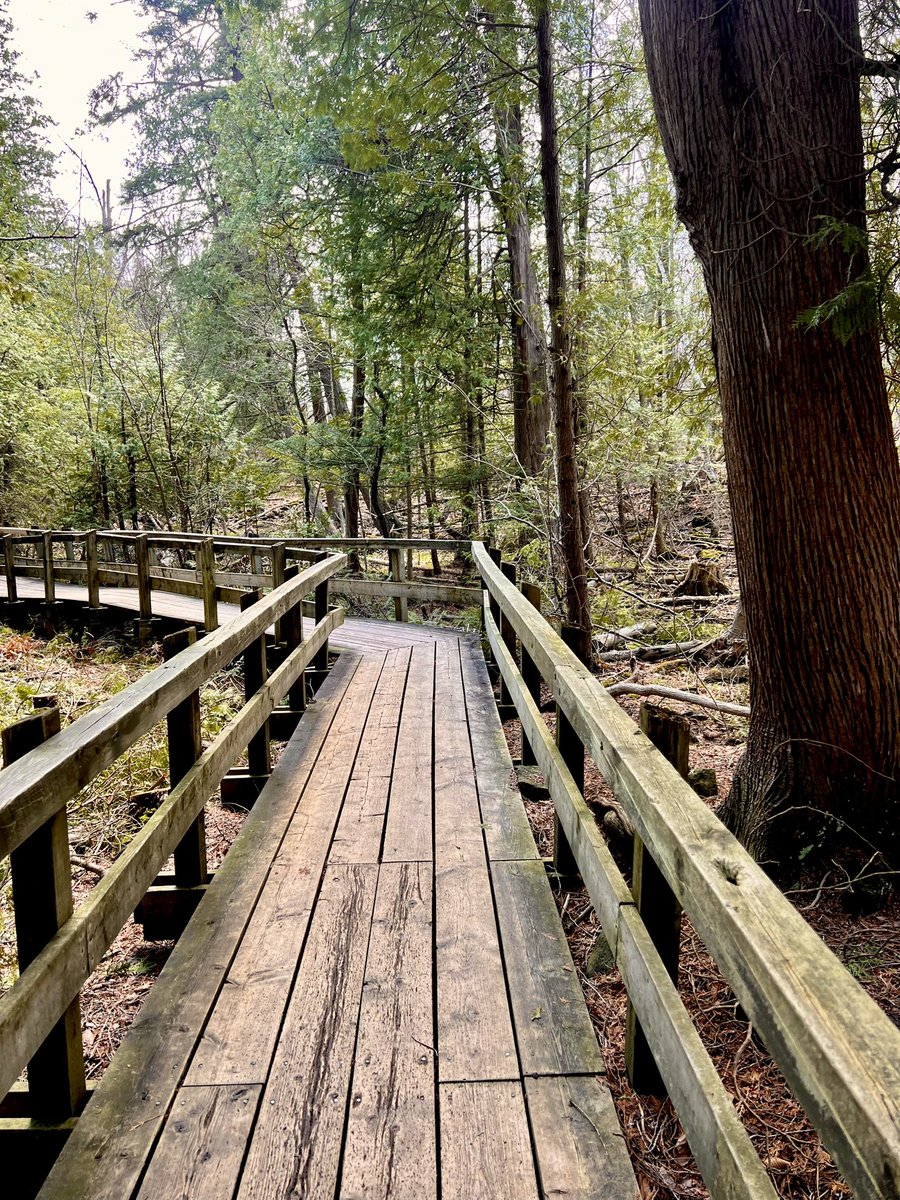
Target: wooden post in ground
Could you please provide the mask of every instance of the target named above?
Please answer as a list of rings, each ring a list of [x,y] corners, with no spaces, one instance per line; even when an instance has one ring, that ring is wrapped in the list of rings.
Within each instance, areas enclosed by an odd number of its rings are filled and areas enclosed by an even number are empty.
[[[673,982],[677,983],[680,947],[681,907],[663,875],[637,835],[635,835],[632,890],[638,910],[654,944]],[[689,771],[690,721],[685,717],[645,701],[640,710],[640,728],[685,779]],[[628,1078],[637,1093],[664,1097],[668,1094],[647,1041],[630,1002],[627,1014],[625,1055]]]
[[[42,536],[42,563],[44,580],[45,604],[50,605],[56,603],[55,582],[55,573],[53,559],[53,540],[51,531],[45,531]]]
[[[300,646],[304,640],[303,629],[303,607],[301,598],[285,615],[281,622],[285,645],[285,659]],[[304,669],[291,689],[288,696],[288,709],[302,714],[306,708],[306,677]],[[286,577],[291,578],[296,577],[300,570],[299,564],[295,564],[286,570]]]
[[[144,925],[144,937],[148,940],[165,940],[177,938],[187,924],[202,896],[209,879],[204,812],[200,812],[174,850],[174,876],[161,877],[145,896],[135,911],[135,921]],[[198,688],[166,714],[170,791],[186,776],[202,753],[200,693]],[[163,658],[167,662],[197,641],[197,632],[193,625],[162,638]]]
[[[228,771],[221,781],[221,800],[224,805],[248,810],[254,804],[271,773],[271,748],[270,719],[250,738],[247,749],[248,761],[247,768],[234,768]],[[259,637],[249,644],[243,654],[244,696],[248,703],[265,683],[268,674],[266,636],[264,631]],[[240,603],[241,613],[262,599],[262,589],[254,589],[243,594]],[[280,732],[284,732],[284,708],[274,710],[275,724],[281,725]]]
[[[86,568],[86,579],[88,595],[88,606],[92,609],[100,608],[99,589],[99,566],[97,536],[97,530],[87,530],[84,535],[85,546],[84,553]]]
[[[11,535],[3,536],[5,573],[7,593],[7,603],[19,603],[16,577],[15,572],[15,549],[14,540]]]
[[[73,905],[66,810],[64,806],[10,855],[19,968],[24,971],[71,916]],[[75,998],[28,1065],[30,1116],[35,1123],[56,1125],[77,1115],[86,1093],[79,998]],[[2,736],[4,766],[19,759],[61,730],[59,709],[45,708],[5,729]]]
[[[556,744],[579,792],[584,793],[584,746],[579,736],[559,704],[556,703]],[[553,869],[564,884],[577,882],[580,873],[569,843],[556,814],[554,812],[553,853]],[[584,642],[583,632],[579,626],[563,624],[560,631],[562,639],[570,649],[579,655]]]
[[[284,583],[286,576],[286,549],[284,541],[272,545],[271,549],[272,571],[272,585],[274,589]],[[275,646],[274,665],[280,664],[283,656],[281,620],[277,620],[274,625],[274,638]]]
[[[215,577],[215,563],[214,544],[212,538],[205,538],[198,543],[197,554],[197,564],[200,574],[204,613],[204,625],[206,633],[210,633],[218,629],[218,612]]]
[[[402,553],[400,549],[388,549],[390,575],[394,581],[400,583],[404,582],[405,578]],[[406,622],[408,618],[408,599],[404,597],[394,597],[395,619],[400,622]]]
[[[541,697],[541,674],[524,643],[521,647],[521,673],[525,687],[537,706],[540,707]],[[522,594],[539,613],[541,605],[541,596],[539,586],[529,583],[522,583],[521,588]],[[523,728],[522,735],[522,749],[521,760],[523,766],[536,766],[537,759]]]
[[[502,638],[514,661],[518,664],[518,647],[514,628],[500,606],[500,631]],[[516,715],[512,697],[501,674],[499,704],[501,711],[501,718],[512,717]],[[514,564],[500,561],[500,567],[503,574],[515,587],[517,571]]]
[[[495,598],[489,591],[489,609],[492,617],[499,630],[501,622],[499,602]],[[495,565],[502,568],[502,556],[500,550],[495,548],[489,548],[488,553]]]
[[[314,590],[314,617],[316,625],[328,615],[329,601],[330,579],[326,578]],[[328,644],[327,639],[312,660],[313,673],[316,689],[320,686],[328,672]],[[329,556],[323,552],[316,561],[321,561]]]
[[[150,551],[147,533],[140,533],[135,536],[134,543],[135,562],[137,573],[137,584],[139,607],[139,615],[134,624],[135,634],[140,646],[146,645],[152,637],[152,588],[150,570]]]

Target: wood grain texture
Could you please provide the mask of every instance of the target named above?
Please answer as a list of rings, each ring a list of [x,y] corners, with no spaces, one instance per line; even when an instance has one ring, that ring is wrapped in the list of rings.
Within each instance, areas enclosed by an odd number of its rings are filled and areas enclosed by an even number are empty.
[[[297,807],[196,1052],[186,1080],[192,1085],[265,1082],[317,893],[355,755],[382,666],[381,658],[362,659],[329,731],[329,735],[305,781],[294,779],[301,787]]]
[[[217,995],[297,805],[299,792],[294,777],[314,762],[358,663],[344,655],[320,691],[317,705],[309,711],[280,759],[266,788],[247,817],[241,833],[216,873],[197,914],[177,943],[167,963],[45,1185],[41,1200],[69,1200],[76,1195],[98,1200],[124,1200],[134,1189]]]
[[[381,868],[360,1015],[340,1196],[344,1200],[429,1200],[437,1195],[437,1164],[434,1078],[435,1064],[432,993],[432,869],[430,864],[386,864]]]
[[[432,857],[433,817],[432,781],[433,763],[434,691],[435,645],[416,645],[411,655],[393,769],[382,857],[383,862],[412,861],[430,861]]]
[[[588,1076],[531,1078],[524,1081],[543,1197],[565,1197],[569,1200],[639,1200],[640,1194],[612,1098],[604,1081]]]
[[[238,1179],[245,1147],[256,1112],[261,1092],[260,1086],[184,1088],[180,1090],[169,1114],[136,1200],[224,1200],[232,1195]]]
[[[518,1077],[519,1071],[487,865],[476,867],[458,867],[436,872],[437,1039],[439,1074],[441,1081],[507,1080]]]
[[[605,1067],[542,861],[515,863],[493,863],[491,869],[505,966],[523,1075],[601,1073]]]
[[[326,871],[297,980],[290,1001],[241,1180],[238,1200],[284,1200],[288,1197],[315,1200],[333,1193],[339,1162],[368,940],[370,932],[378,869],[369,865],[334,866]]]
[[[511,781],[513,765],[497,712],[496,704],[483,655],[474,643],[461,639],[460,647],[462,671],[470,736],[474,759],[482,826],[489,856],[493,861],[539,858],[520,793]]]
[[[485,852],[461,669],[459,647],[459,643],[436,646],[435,701],[436,723],[434,771],[434,848],[436,869],[442,872],[456,867],[484,865]]]
[[[441,1200],[538,1200],[539,1195],[521,1082],[482,1082],[473,1083],[442,1084],[439,1090],[441,1141]]]

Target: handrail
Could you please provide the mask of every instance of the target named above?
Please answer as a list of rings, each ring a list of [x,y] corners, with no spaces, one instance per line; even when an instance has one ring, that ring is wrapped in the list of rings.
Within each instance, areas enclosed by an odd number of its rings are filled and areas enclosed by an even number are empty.
[[[481,543],[475,542],[472,551],[488,593],[534,663],[627,814],[816,1128],[845,1178],[860,1197],[896,1197],[900,1188],[900,1032],[731,834],[494,563]],[[558,784],[553,799],[584,878],[597,878],[604,867],[596,839],[579,836],[572,810]],[[499,632],[489,610],[484,619],[509,689],[521,679],[511,655],[504,656]],[[617,924],[608,900],[597,909],[618,958],[634,949],[615,943],[629,926]],[[529,736],[538,734],[518,686],[515,696]],[[656,1046],[657,1060],[664,1077],[674,1071],[668,1047]],[[691,1111],[679,1108],[687,1132]],[[700,1163],[696,1129],[691,1145]],[[732,1194],[724,1186],[715,1196]]]
[[[0,771],[0,860],[10,853],[90,781],[99,774],[201,683],[240,653],[315,587],[336,573],[346,562],[345,556],[335,555],[291,578],[242,615],[158,667],[69,726],[31,754]]]
[[[62,918],[44,935],[11,989],[0,1000],[0,1097],[4,1096],[25,1066],[40,1061],[41,1079],[51,1085],[35,1094],[53,1107],[53,1121],[75,1114],[84,1083],[77,999],[81,988],[174,850],[178,882],[178,850],[189,842],[209,796],[265,724],[284,695],[292,698],[307,666],[327,658],[328,635],[343,621],[343,609],[327,609],[327,581],[346,563],[343,555],[333,555],[298,573],[201,642],[190,644],[169,660],[0,771],[0,857],[12,855],[14,887],[17,873],[28,884],[28,868],[33,861],[62,902]],[[199,745],[199,707],[193,709],[197,743],[183,776],[172,775],[173,789],[79,907],[72,913],[64,808],[77,792],[168,714],[170,740],[186,736],[173,712],[180,717],[187,701],[199,705],[199,687],[241,652],[264,656],[266,630],[280,619],[285,636],[280,666],[268,677],[263,669],[247,702],[205,751]],[[305,596],[313,592],[322,615],[309,637],[303,640],[300,616]],[[17,933],[27,929],[33,915],[16,905]],[[205,849],[195,867],[206,878]],[[176,770],[170,754],[170,774]]]

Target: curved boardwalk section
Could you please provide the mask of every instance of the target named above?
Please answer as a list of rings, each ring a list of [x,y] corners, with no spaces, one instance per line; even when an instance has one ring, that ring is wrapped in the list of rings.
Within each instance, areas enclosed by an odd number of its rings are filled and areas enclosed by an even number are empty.
[[[345,652],[312,703],[40,1194],[46,1200],[176,1200],[262,1200],[379,1197],[394,1200],[536,1200],[544,1196],[634,1198],[637,1189],[605,1081],[603,1063],[520,797],[510,785],[510,763],[481,654],[468,640],[393,625],[394,645],[378,644],[383,634],[371,626],[357,653]]]

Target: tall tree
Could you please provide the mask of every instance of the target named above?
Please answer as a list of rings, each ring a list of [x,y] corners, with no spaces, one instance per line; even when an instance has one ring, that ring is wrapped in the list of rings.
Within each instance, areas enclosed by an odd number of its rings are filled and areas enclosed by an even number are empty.
[[[703,268],[710,300],[736,545],[750,648],[752,713],[747,750],[722,816],[755,854],[786,863],[803,847],[846,835],[842,822],[882,849],[898,844],[897,799],[900,758],[900,476],[873,313],[874,304],[866,250],[865,185],[859,91],[860,57],[857,0],[825,0],[799,5],[793,0],[640,0],[647,64],[664,146],[676,184],[678,209]]]

